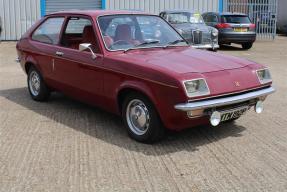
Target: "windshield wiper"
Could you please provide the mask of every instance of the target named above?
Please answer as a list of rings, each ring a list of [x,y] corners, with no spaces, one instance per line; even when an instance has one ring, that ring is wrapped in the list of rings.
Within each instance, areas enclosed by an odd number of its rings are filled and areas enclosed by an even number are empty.
[[[136,45],[133,47],[127,49],[123,52],[125,53],[130,50],[132,50],[140,47],[146,45],[152,44],[156,44],[160,42],[159,40],[154,40],[150,41],[146,41],[137,45]]]
[[[170,42],[165,46],[165,48],[169,47],[173,45],[175,45],[179,43],[184,42],[188,45],[189,45],[186,40],[182,39],[177,39],[177,40]]]
[[[154,40],[150,41],[146,41],[135,46],[135,47],[139,47],[144,45],[155,44],[156,44],[160,42],[159,40]]]

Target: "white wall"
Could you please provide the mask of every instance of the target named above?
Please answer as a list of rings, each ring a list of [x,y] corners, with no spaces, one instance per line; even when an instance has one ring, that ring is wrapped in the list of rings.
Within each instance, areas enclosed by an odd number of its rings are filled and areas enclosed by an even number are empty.
[[[2,23],[2,28],[1,39],[4,40],[18,40],[21,36],[22,34],[26,32],[26,30],[30,28],[31,25],[40,18],[40,0],[0,0],[0,15]]]
[[[106,9],[117,10],[126,9],[135,10],[139,10],[151,13],[159,14],[158,13],[164,10],[181,9],[186,9],[200,12],[213,11],[218,11],[219,5],[219,0],[106,0]]]

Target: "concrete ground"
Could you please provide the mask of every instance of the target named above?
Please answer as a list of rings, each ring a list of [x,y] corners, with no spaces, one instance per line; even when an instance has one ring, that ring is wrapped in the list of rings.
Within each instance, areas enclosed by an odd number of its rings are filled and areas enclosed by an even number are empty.
[[[221,52],[253,60],[267,65],[271,70],[277,90],[276,94],[269,97],[265,104],[265,110],[262,115],[258,115],[251,111],[234,124],[225,124],[216,128],[208,127],[200,127],[167,136],[165,140],[153,145],[147,145],[136,142],[128,138],[120,118],[105,112],[97,108],[91,107],[57,94],[52,96],[48,103],[38,103],[31,100],[26,87],[26,77],[21,68],[14,62],[16,55],[14,42],[1,42],[0,49],[0,192],[6,192],[15,191],[19,192],[46,191],[56,192],[73,191],[77,192],[90,191],[218,191],[287,191],[287,63],[287,37],[277,37],[275,42],[257,42],[251,50],[243,51],[235,47],[225,47]]]

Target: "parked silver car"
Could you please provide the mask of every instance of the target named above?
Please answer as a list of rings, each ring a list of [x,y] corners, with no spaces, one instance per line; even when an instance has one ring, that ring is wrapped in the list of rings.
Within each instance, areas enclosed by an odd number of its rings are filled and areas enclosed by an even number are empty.
[[[179,10],[181,11],[172,10],[174,11],[164,11],[160,13],[160,16],[166,20],[185,38],[193,47],[201,49],[207,49],[215,51],[219,48],[218,41],[218,31],[216,28],[212,27],[206,25],[200,13],[197,13],[189,11],[185,11]]]

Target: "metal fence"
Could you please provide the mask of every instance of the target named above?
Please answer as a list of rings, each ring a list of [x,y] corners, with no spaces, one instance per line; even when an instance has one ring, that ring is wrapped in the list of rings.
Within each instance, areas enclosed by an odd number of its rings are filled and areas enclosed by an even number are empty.
[[[276,35],[277,12],[277,10],[278,0],[224,0],[224,11],[229,12],[237,12],[244,13],[248,14],[253,23],[256,24],[257,37],[264,39],[274,39]]]

